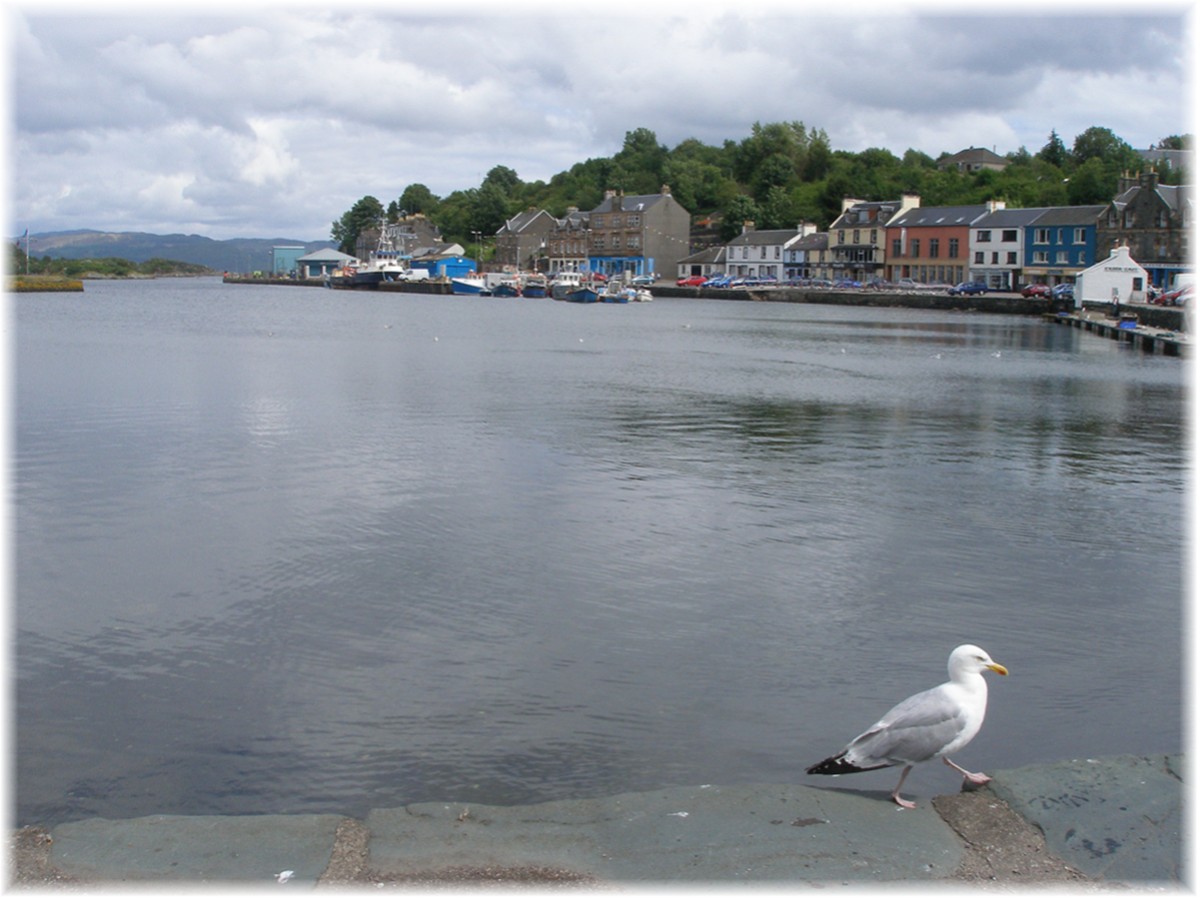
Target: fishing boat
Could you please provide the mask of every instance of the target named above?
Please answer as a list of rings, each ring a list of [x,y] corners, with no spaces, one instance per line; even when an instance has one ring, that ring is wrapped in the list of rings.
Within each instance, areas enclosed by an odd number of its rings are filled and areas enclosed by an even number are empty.
[[[484,278],[474,275],[464,275],[450,278],[451,283],[452,293],[460,295],[471,295],[480,296],[487,292],[486,282]]]
[[[521,289],[523,297],[533,297],[542,298],[547,296],[549,292],[548,283],[546,277],[540,274],[531,274],[524,277],[522,281]]]
[[[493,296],[502,297],[515,297],[522,296],[523,290],[523,284],[517,276],[507,275],[492,285],[491,290]]]
[[[550,281],[549,286],[553,298],[559,300],[566,300],[568,293],[583,286],[583,274],[575,271],[561,271]]]
[[[600,301],[600,292],[590,285],[583,284],[578,287],[567,292],[565,299],[570,302],[581,303],[594,303]]]

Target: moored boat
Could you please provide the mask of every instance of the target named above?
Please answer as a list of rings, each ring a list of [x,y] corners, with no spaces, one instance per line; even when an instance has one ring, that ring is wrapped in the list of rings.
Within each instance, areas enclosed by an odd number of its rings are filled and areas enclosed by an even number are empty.
[[[521,289],[523,296],[541,298],[548,296],[548,283],[545,275],[535,274],[527,276],[523,279]]]
[[[555,300],[566,300],[568,293],[583,286],[583,273],[571,271],[560,271],[549,284],[551,294]]]
[[[453,293],[461,295],[473,295],[478,296],[484,294],[486,290],[486,282],[484,278],[473,275],[467,275],[463,276],[455,276],[450,279]]]
[[[581,286],[567,292],[565,299],[570,302],[583,303],[594,303],[600,301],[600,293],[593,287],[586,285],[579,285]]]

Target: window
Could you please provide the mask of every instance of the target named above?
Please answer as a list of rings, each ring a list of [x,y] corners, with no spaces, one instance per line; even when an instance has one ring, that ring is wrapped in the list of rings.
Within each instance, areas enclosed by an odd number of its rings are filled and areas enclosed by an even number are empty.
[[[837,239],[839,244],[845,243],[845,230],[839,230]]]
[[[993,265],[999,265],[999,252],[995,250],[992,254],[992,259],[991,261]]]
[[[892,241],[892,255],[896,257],[901,256],[903,252],[901,239],[897,238]]]
[[[640,216],[636,214],[627,216],[627,226],[635,228],[640,227]]]
[[[1002,241],[1011,243],[1018,241],[1018,233],[1016,229],[1002,230]]]
[[[777,261],[781,256],[781,247],[777,244],[774,248],[774,257]]]
[[[977,231],[977,242],[983,243],[986,242],[990,242],[991,238],[991,231],[986,229]]]
[[[975,264],[980,265],[984,264],[984,257],[985,255],[983,251],[976,251],[974,256],[974,260]]]
[[[1048,244],[1050,241],[1050,234],[1049,229],[1039,228],[1034,231],[1034,242],[1040,244]]]
[[[911,249],[909,254],[914,257],[920,257],[920,239],[912,239],[910,245]]]
[[[959,258],[959,240],[956,238],[949,238],[949,254],[950,258]]]
[[[1044,265],[1048,263],[1048,251],[1035,251],[1033,254],[1033,263]]]
[[[1074,231],[1074,244],[1082,244],[1086,243],[1086,228],[1076,228]]]
[[[1068,253],[1065,251],[1057,251],[1055,261],[1057,265],[1066,265],[1068,262]]]
[[[870,242],[873,246],[878,243],[877,238],[877,230],[873,228],[870,232]]]
[[[1014,251],[1007,252],[1006,265],[1017,265],[1017,253]]]
[[[940,243],[939,239],[934,238],[929,241],[929,254],[931,258],[937,258],[940,254]]]

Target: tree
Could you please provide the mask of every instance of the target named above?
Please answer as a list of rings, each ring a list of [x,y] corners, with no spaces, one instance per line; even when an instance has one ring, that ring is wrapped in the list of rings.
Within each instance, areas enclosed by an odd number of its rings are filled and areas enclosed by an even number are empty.
[[[399,208],[409,214],[421,214],[430,215],[436,208],[439,200],[424,184],[414,183],[405,188],[399,199]]]
[[[728,241],[742,232],[744,223],[751,222],[756,224],[762,219],[762,213],[752,197],[742,194],[734,198],[726,208],[723,217],[720,233],[721,240]]]
[[[1110,129],[1097,126],[1092,126],[1076,137],[1071,155],[1072,160],[1076,166],[1082,165],[1090,159],[1097,159],[1110,166],[1136,167],[1140,159],[1136,151],[1127,143],[1115,135]]]
[[[509,167],[498,165],[489,170],[485,177],[481,187],[494,187],[507,197],[515,193],[522,183],[517,173]]]
[[[1068,163],[1068,151],[1056,131],[1052,129],[1047,144],[1038,152],[1037,157],[1047,163],[1061,169]]]
[[[384,218],[384,209],[380,201],[374,197],[367,195],[356,202],[351,209],[342,215],[340,219],[332,223],[331,239],[337,242],[340,251],[354,256],[359,235],[366,230],[378,227]]]

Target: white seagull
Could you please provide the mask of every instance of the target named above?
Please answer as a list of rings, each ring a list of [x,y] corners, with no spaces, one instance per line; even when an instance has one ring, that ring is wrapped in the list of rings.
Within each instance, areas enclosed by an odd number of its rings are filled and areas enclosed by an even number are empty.
[[[985,717],[988,688],[982,673],[988,670],[1007,676],[1008,671],[977,646],[964,643],[951,653],[948,664],[950,680],[936,687],[911,696],[894,707],[869,729],[855,738],[841,752],[805,769],[807,774],[840,775],[899,765],[905,766],[891,797],[901,807],[913,809],[915,804],[900,797],[901,787],[915,764],[938,758],[962,774],[967,781],[981,786],[991,780],[986,774],[968,772],[947,757],[967,745],[979,731]]]

